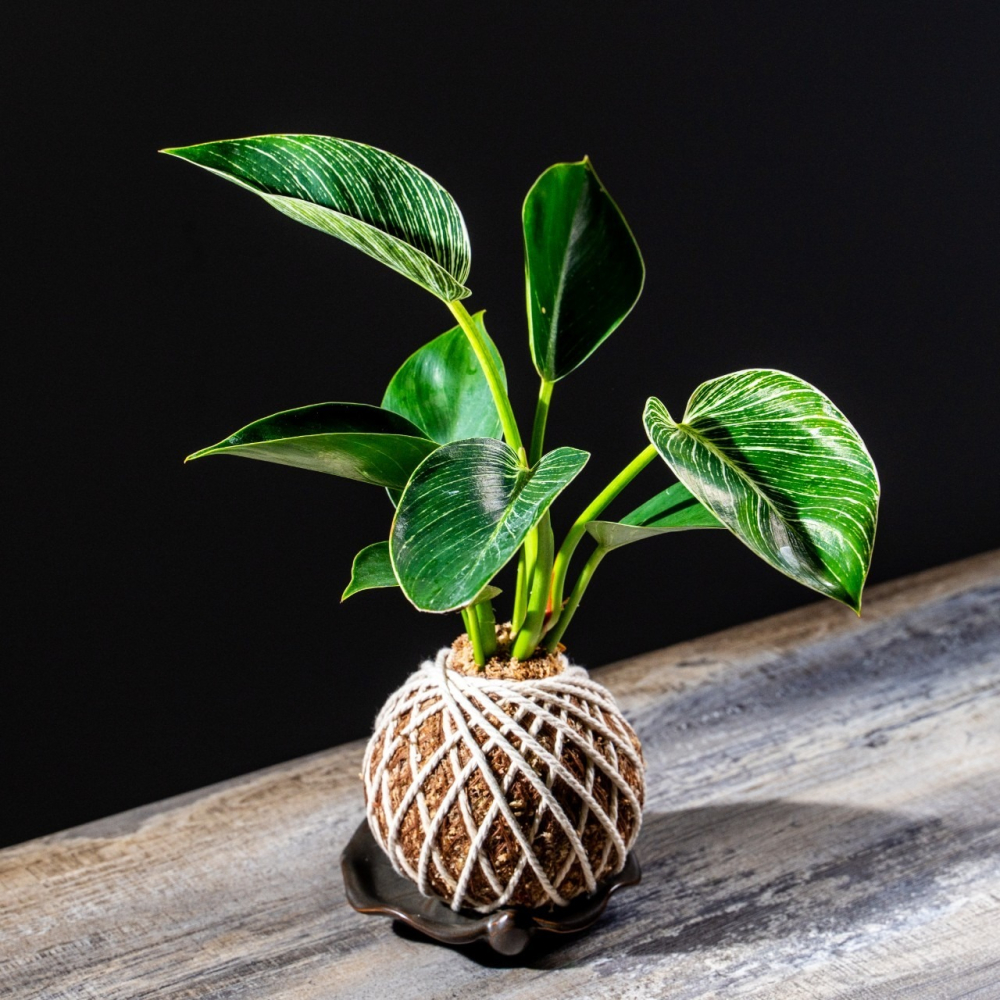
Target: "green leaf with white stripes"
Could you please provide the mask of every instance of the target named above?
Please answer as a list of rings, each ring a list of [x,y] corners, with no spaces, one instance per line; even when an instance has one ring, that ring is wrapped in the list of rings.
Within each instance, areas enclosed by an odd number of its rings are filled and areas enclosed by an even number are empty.
[[[299,222],[339,238],[402,274],[445,301],[463,298],[471,293],[463,286],[470,269],[470,248],[464,220],[452,197],[428,175],[397,156],[365,144],[323,136],[294,134],[261,136],[213,142],[162,150],[206,169],[261,196],[270,205]]]
[[[481,438],[455,442],[439,448],[418,466],[399,501],[389,545],[394,570],[406,596],[420,611],[445,612],[468,605],[513,556],[556,497],[581,470],[589,457],[588,453],[564,446],[547,454],[531,469],[525,468],[509,445],[494,439]]]
[[[526,289],[532,359],[540,375],[552,383],[564,377],[585,361],[623,321],[637,301],[643,287],[645,271],[641,254],[625,219],[596,174],[589,159],[580,162],[555,164],[540,176],[527,195],[522,211],[526,264]]]
[[[801,379],[780,371],[759,369],[742,371],[706,382],[694,390],[682,420],[675,423],[660,400],[651,397],[645,408],[644,423],[651,442],[681,482],[739,538],[769,564],[804,585],[860,611],[862,591],[871,560],[879,497],[879,481],[871,458],[857,431],[825,395]]]
[[[351,579],[341,598],[342,602],[355,594],[364,590],[399,586],[393,571],[389,553],[389,541],[381,541],[365,547],[358,553],[353,562]]]
[[[382,407],[400,414],[413,422],[429,437],[441,444],[477,437],[501,437],[501,422],[486,377],[464,331],[458,325],[427,343],[407,359],[393,377],[382,400]],[[484,312],[480,311],[472,316],[506,386],[506,379],[501,358],[483,323]]]
[[[349,403],[322,403],[281,412],[251,423],[224,440],[190,455],[186,461],[214,455],[232,455],[312,470],[396,489],[402,489],[413,471],[423,459],[437,448],[436,443],[426,438],[419,429],[403,417],[378,407]]]
[[[647,538],[667,533],[696,529],[725,527],[717,517],[697,499],[691,493],[683,483],[675,483],[630,513],[619,522],[597,521],[588,522],[587,530],[602,548],[610,550]]]

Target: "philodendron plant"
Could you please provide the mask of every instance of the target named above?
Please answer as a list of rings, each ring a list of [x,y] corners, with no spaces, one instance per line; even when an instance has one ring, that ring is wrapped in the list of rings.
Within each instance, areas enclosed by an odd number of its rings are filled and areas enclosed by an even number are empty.
[[[643,289],[645,267],[634,236],[588,159],[549,167],[530,189],[523,206],[528,336],[540,384],[532,432],[523,438],[508,396],[505,367],[479,313],[466,310],[471,249],[462,215],[452,197],[428,175],[392,154],[355,142],[315,135],[267,135],[164,150],[250,190],[289,217],[348,243],[405,276],[442,301],[457,324],[415,351],[394,375],[380,404],[328,402],[288,410],[256,421],[191,456],[238,455],[355,479],[386,489],[396,509],[388,537],[360,550],[344,598],[366,589],[397,586],[421,612],[461,612],[477,665],[496,654],[495,577],[512,559],[518,562],[512,605],[510,656],[521,661],[558,648],[598,564],[613,549],[661,534],[692,529],[727,529],[771,566],[804,585],[859,611],[875,533],[879,488],[875,467],[856,429],[822,392],[794,375],[764,368],[721,375],[696,388],[679,420],[654,395],[640,416],[649,443],[596,495],[557,546],[550,520],[550,505],[586,465],[588,453],[569,446],[545,451],[546,422],[555,386],[589,358],[628,316]],[[678,480],[618,521],[600,519],[611,502],[657,457],[664,461]],[[588,533],[596,544],[571,585],[570,571],[575,551]]]

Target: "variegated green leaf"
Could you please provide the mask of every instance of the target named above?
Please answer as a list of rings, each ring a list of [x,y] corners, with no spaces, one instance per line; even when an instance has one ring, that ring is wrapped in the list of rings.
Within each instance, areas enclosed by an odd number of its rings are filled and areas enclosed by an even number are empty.
[[[692,495],[683,483],[676,483],[645,503],[618,522],[592,521],[587,524],[587,530],[602,548],[611,550],[645,538],[667,533],[686,530],[724,527],[717,517]]]
[[[192,454],[186,461],[214,455],[226,454],[312,470],[396,489],[402,489],[415,467],[438,446],[425,437],[420,430],[402,416],[374,406],[349,403],[324,403],[281,412],[254,422],[219,443]]]
[[[501,422],[486,377],[464,331],[457,326],[427,343],[407,359],[393,377],[384,395],[382,407],[405,416],[420,428],[427,436],[441,444],[477,437],[501,437]],[[503,363],[483,323],[483,311],[472,316],[506,386]]]
[[[521,465],[516,454],[505,442],[483,438],[455,442],[440,448],[421,463],[406,486],[396,512],[390,544],[393,567],[406,596],[418,609],[440,613],[467,606],[508,562],[560,492],[577,475],[589,457],[586,452],[564,447],[547,454],[530,470]]]
[[[760,369],[739,372],[706,382],[693,393],[682,421],[674,422],[660,400],[649,399],[643,418],[650,441],[684,485],[751,549],[777,569],[806,586],[859,610],[863,586],[870,564],[880,489],[874,464],[858,433],[826,396],[803,380],[779,371]]]
[[[400,157],[361,143],[316,135],[267,135],[166,149],[162,152],[185,159],[257,194],[275,208],[297,221],[341,239],[402,274],[447,302],[470,295],[464,284],[470,268],[470,249],[464,221],[454,200],[436,181]]]
[[[351,579],[341,598],[343,602],[355,594],[364,590],[398,586],[389,555],[389,541],[381,541],[368,546],[359,552],[353,562]]]

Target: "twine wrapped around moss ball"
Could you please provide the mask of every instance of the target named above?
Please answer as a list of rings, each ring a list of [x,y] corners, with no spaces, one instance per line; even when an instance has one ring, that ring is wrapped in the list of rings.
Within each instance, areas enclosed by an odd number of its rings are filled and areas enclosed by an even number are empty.
[[[364,758],[363,771],[369,827],[399,873],[413,880],[423,894],[441,897],[453,910],[470,909],[486,914],[504,906],[562,906],[581,893],[594,891],[603,878],[621,870],[639,832],[644,792],[644,767],[639,740],[622,716],[608,690],[559,656],[560,673],[540,678],[509,680],[461,673],[450,668],[451,648],[426,661],[387,701],[379,715]]]

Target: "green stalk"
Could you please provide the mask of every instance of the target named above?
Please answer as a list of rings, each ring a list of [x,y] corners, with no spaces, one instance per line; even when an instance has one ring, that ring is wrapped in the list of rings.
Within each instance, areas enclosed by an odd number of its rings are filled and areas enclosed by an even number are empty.
[[[579,576],[556,626],[548,633],[545,644],[546,650],[551,653],[555,651],[559,643],[579,605],[585,591],[597,567],[610,549],[598,546],[590,556]]]
[[[522,584],[520,593],[514,593],[514,636],[516,637],[524,626],[524,622],[528,615],[528,603],[531,598],[531,589],[535,576],[535,563],[538,557],[538,526],[529,531],[521,548],[521,556],[518,562],[518,583]],[[521,575],[521,565],[522,561],[524,565],[524,576]]]
[[[497,645],[496,640],[495,616],[491,600],[487,599],[475,605],[474,609],[478,622],[484,661],[484,663],[495,654]]]
[[[546,511],[532,535],[537,536],[537,552],[534,557],[531,583],[525,620],[514,642],[512,656],[520,660],[529,659],[536,650],[544,630],[552,573],[554,550],[554,540],[549,513]]]
[[[656,449],[651,443],[617,475],[582,513],[570,529],[555,559],[552,592],[552,612],[548,625],[550,630],[554,629],[562,614],[563,596],[569,565],[576,548],[586,531],[587,522],[596,519],[619,494],[657,455]]]
[[[458,323],[466,335],[482,368],[495,402],[507,443],[525,462],[526,456],[511,405],[498,369],[488,348],[470,315],[459,299],[447,303]]]
[[[517,570],[515,595],[512,622],[512,626],[515,633],[522,627],[527,613],[528,579],[528,563],[525,546],[522,545],[519,555]]]
[[[518,571],[514,605],[513,623],[514,635],[519,634],[524,624],[528,605],[528,593],[534,577],[534,554],[538,546],[537,527],[531,531],[525,547],[522,548],[518,564]],[[545,430],[551,397],[554,384],[542,378],[528,456],[528,465],[532,468],[542,457]]]
[[[527,458],[511,404],[498,369],[488,348],[472,318],[459,299],[446,303],[468,339],[479,362],[490,389],[502,425],[505,441],[518,455],[522,463],[527,464]],[[486,602],[490,621],[487,625],[478,608],[467,615],[468,609],[462,609],[477,665],[482,667],[495,651],[496,643],[492,605]],[[515,597],[515,622],[519,616],[518,612],[519,602],[523,609],[526,601],[525,584],[527,573],[524,569],[525,553],[522,548],[518,571],[518,582]]]
[[[479,621],[475,608],[463,607],[461,611],[467,634],[473,647],[474,660],[478,667],[484,667],[487,659],[485,655]]]
[[[538,462],[542,456],[545,432],[552,393],[555,383],[543,378],[541,381],[528,457],[529,465],[533,467]]]

